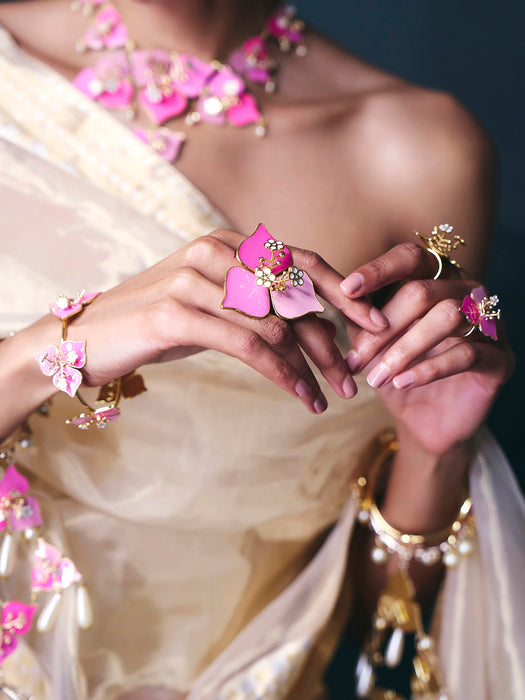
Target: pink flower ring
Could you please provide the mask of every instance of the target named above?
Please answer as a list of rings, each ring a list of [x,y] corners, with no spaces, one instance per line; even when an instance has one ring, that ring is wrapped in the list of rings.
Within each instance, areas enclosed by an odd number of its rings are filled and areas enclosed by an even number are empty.
[[[273,239],[263,224],[259,224],[255,232],[241,243],[237,251],[237,257],[242,265],[230,268],[226,274],[224,285],[226,291],[220,308],[236,310],[252,318],[264,318],[272,311],[285,320],[289,320],[301,317],[309,313],[322,312],[324,308],[317,299],[312,281],[305,272],[294,267],[291,251],[280,241]]]
[[[85,341],[71,341],[67,340],[62,342],[59,349],[55,346],[48,346],[42,351],[34,355],[35,359],[39,362],[40,368],[44,375],[53,377],[52,381],[56,388],[74,397],[82,381],[82,376],[79,370],[86,364]]]
[[[490,337],[494,340],[497,340],[497,335],[496,320],[500,318],[500,311],[497,307],[500,299],[495,295],[488,297],[485,289],[481,286],[473,289],[470,295],[465,296],[460,309],[472,327],[465,333],[464,337],[468,336],[477,328],[486,336]]]

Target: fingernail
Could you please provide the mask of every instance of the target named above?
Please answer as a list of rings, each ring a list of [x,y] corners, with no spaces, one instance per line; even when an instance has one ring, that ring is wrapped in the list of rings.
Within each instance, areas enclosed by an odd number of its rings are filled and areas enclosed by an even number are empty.
[[[325,411],[328,405],[328,403],[326,397],[321,393],[315,401],[314,404],[314,409],[317,414],[319,414]]]
[[[360,290],[364,283],[364,279],[362,275],[358,273],[352,273],[345,279],[339,284],[344,293],[348,295],[354,295]]]
[[[381,386],[387,381],[391,374],[391,371],[387,364],[383,362],[381,362],[371,371],[367,377],[367,381],[370,386],[374,388],[377,388]]]
[[[380,312],[377,308],[373,307],[370,312],[370,318],[374,324],[383,329],[387,328],[389,326],[389,322],[382,312]]]
[[[301,398],[305,398],[311,394],[311,391],[307,383],[303,379],[299,379],[295,386],[295,391],[297,395]]]
[[[353,373],[357,372],[361,364],[361,359],[357,352],[350,350],[346,356],[345,360],[351,372]]]
[[[396,376],[393,380],[393,385],[398,389],[402,389],[407,388],[414,384],[415,376],[413,372],[409,371]]]
[[[357,388],[354,380],[351,375],[347,375],[344,380],[342,384],[342,389],[344,396],[348,399],[353,397],[357,392]]]

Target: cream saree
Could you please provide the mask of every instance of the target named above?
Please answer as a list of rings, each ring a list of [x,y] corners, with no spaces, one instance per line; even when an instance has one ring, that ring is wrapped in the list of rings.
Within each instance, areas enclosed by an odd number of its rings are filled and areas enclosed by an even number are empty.
[[[51,527],[86,578],[96,611],[94,628],[77,636],[69,600],[53,633],[33,639],[10,659],[5,671],[39,700],[116,700],[120,698],[227,700],[255,698],[308,700],[318,697],[322,674],[344,622],[348,592],[347,552],[357,512],[349,484],[371,439],[389,423],[388,414],[365,383],[351,402],[332,398],[328,413],[315,417],[243,364],[208,351],[181,361],[142,368],[148,392],[123,405],[123,418],[105,431],[77,431],[63,422],[71,414],[71,399],[56,397],[49,418],[33,416],[34,446],[25,450],[19,460],[32,472]],[[0,336],[20,329],[43,314],[56,293],[106,289],[161,259],[186,242],[227,222],[195,187],[109,115],[83,97],[56,73],[23,55],[5,32],[0,33],[0,197]],[[448,574],[436,619],[442,660],[451,699],[525,699],[525,604],[522,597],[524,504],[511,472],[492,437],[482,432],[472,472],[472,488],[480,542],[474,555]]]

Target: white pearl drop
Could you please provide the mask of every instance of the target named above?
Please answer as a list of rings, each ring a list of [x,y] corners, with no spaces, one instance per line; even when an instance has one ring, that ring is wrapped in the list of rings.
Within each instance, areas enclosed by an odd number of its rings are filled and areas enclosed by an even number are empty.
[[[369,696],[371,690],[375,684],[375,680],[372,666],[367,659],[362,663],[359,674],[357,678],[356,689],[356,695],[360,698],[365,698]]]
[[[442,560],[445,566],[452,568],[456,566],[458,562],[458,557],[455,551],[450,550],[443,554]]]
[[[396,667],[400,662],[402,657],[404,646],[404,631],[400,628],[395,628],[392,633],[387,645],[384,656],[385,665],[390,668]]]
[[[60,592],[55,592],[52,597],[44,607],[38,618],[36,625],[37,630],[42,633],[50,630],[56,621],[60,607],[62,596]]]
[[[468,556],[472,553],[473,549],[473,545],[472,541],[468,540],[464,540],[459,543],[458,549],[459,553],[463,556]]]
[[[15,542],[12,533],[5,533],[0,550],[0,578],[6,578],[11,574],[13,569],[16,549]]]
[[[374,547],[371,552],[371,557],[375,564],[380,564],[385,563],[388,557],[387,553],[383,548],[379,547]]]
[[[79,585],[76,594],[77,616],[78,625],[79,625],[81,629],[87,629],[91,627],[93,623],[93,614],[91,602],[87,589],[84,585]]]

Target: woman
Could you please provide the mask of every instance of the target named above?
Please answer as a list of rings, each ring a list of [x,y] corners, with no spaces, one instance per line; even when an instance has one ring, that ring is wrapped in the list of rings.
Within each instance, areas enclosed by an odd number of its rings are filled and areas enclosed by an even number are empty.
[[[494,156],[481,129],[452,98],[413,87],[362,62],[309,31],[307,56],[280,54],[277,92],[249,83],[269,133],[257,140],[250,129],[187,124],[181,111],[166,126],[188,135],[175,169],[120,122],[124,108],[106,113],[91,81],[108,77],[83,71],[100,68],[99,34],[91,51],[75,52],[76,40],[89,41],[90,17],[71,13],[65,0],[2,4],[1,94],[3,222],[2,336],[17,331],[0,344],[0,434],[5,438],[51,397],[50,418],[31,417],[35,446],[19,457],[49,496],[48,517],[64,521],[67,549],[86,578],[95,606],[95,628],[82,636],[78,654],[66,608],[53,637],[38,654],[51,698],[314,697],[347,615],[346,551],[357,510],[350,483],[352,475],[366,472],[363,454],[376,432],[394,423],[399,443],[380,510],[387,521],[404,533],[440,531],[454,519],[470,467],[477,520],[497,502],[499,515],[522,523],[523,507],[500,453],[478,430],[514,361],[503,337],[494,344],[475,334],[458,341],[472,327],[458,308],[479,283],[460,278],[448,263],[434,281],[440,259],[419,246],[411,231],[430,232],[436,223],[449,220],[468,243],[459,261],[480,280],[493,214]],[[480,551],[447,577],[441,611],[440,662],[453,697],[515,697],[524,679],[515,662],[517,635],[501,603],[475,639],[454,635],[454,626],[486,606],[496,563],[507,575],[513,546],[502,557],[493,538],[505,529],[491,518],[479,523]],[[111,2],[127,35],[124,53],[150,49],[224,61],[248,38],[259,35],[274,5],[243,0]],[[293,249],[293,261],[311,277],[319,294],[342,312],[353,347],[346,359],[332,324],[312,315],[289,322],[274,316],[251,319],[224,305],[223,281],[243,238],[260,222]],[[82,371],[84,386],[97,387],[140,367],[149,391],[124,405],[122,418],[103,431],[75,431],[63,421],[71,416],[71,400],[59,394],[33,356],[59,339],[57,319],[43,311],[58,292],[103,292],[69,322],[69,337],[86,341],[87,361]],[[363,598],[371,611],[384,580],[363,558],[359,568],[366,572]],[[420,578],[421,596],[434,589],[442,568],[434,565]],[[154,98],[134,111],[133,127],[146,130]],[[465,668],[467,647],[499,677]],[[487,462],[495,462],[504,475],[493,493]],[[487,634],[505,634],[506,647],[488,648]],[[386,289],[386,303],[380,311],[367,298]],[[467,575],[478,597],[463,594]],[[118,73],[123,92],[134,76]],[[94,101],[89,101],[69,83],[74,80]],[[75,663],[80,655],[88,690]],[[309,368],[303,350],[325,379]],[[339,331],[346,325],[334,314]]]

